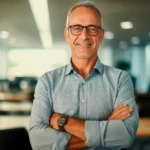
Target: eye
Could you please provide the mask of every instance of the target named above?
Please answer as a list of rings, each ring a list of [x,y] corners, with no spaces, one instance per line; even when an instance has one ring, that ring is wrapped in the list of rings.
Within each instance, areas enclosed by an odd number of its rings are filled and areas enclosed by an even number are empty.
[[[92,26],[90,26],[89,28],[88,26],[88,31],[92,32],[96,32],[97,31],[96,27]]]
[[[80,26],[74,26],[71,28],[75,31],[81,31],[82,29],[82,27]]]

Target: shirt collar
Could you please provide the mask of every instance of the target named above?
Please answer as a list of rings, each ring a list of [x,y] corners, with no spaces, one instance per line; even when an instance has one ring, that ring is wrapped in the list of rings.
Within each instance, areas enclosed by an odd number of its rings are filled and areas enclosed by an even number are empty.
[[[66,68],[65,75],[68,75],[69,74],[74,70],[72,64],[72,59],[70,59],[70,61]],[[102,64],[99,58],[99,56],[95,65],[94,69],[98,70],[101,75],[102,73]]]
[[[103,70],[102,67],[103,65],[102,64],[99,58],[99,56],[95,65],[94,69],[98,70],[101,75]]]
[[[73,71],[72,60],[71,58],[70,61],[66,68],[65,75],[71,74],[69,73]]]

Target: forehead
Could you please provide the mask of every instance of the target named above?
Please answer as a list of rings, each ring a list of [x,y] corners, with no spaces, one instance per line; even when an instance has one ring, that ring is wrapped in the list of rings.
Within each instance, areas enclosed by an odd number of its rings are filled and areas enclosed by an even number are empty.
[[[80,7],[79,7],[73,10],[69,17],[69,25],[77,24],[86,25],[84,26],[92,24],[95,25],[100,25],[100,17],[98,13],[94,10],[91,8],[89,8],[82,6]]]

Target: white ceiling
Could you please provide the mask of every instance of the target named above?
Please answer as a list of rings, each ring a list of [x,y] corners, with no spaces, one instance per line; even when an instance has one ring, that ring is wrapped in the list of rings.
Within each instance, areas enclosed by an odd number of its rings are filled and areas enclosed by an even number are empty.
[[[103,18],[104,26],[103,26],[106,31],[110,31],[114,32],[115,36],[114,40],[105,40],[104,45],[112,46],[114,48],[118,48],[119,42],[122,41],[126,41],[130,47],[132,45],[129,39],[133,36],[138,36],[142,42],[138,46],[144,46],[150,42],[150,36],[147,35],[150,31],[150,0],[91,0],[100,8]],[[0,31],[6,30],[10,32],[10,38],[6,39],[0,39],[0,47],[3,46],[18,48],[42,48],[42,42],[41,42],[38,30],[36,26],[28,0],[0,0]],[[49,13],[51,26],[53,44],[55,45],[60,43],[64,43],[63,31],[65,27],[66,15],[68,10],[71,6],[77,2],[77,0],[48,0]],[[120,24],[121,21],[132,21],[135,27],[129,30],[125,30],[121,29]],[[11,37],[16,37],[16,43],[11,45],[9,41]]]

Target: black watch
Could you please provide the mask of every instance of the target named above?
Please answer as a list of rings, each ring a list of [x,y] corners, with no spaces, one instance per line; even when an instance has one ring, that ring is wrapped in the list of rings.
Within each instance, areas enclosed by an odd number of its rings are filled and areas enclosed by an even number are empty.
[[[65,125],[66,125],[68,120],[68,116],[64,115],[61,115],[59,119],[57,121],[58,126],[61,131],[65,131],[64,126]]]

